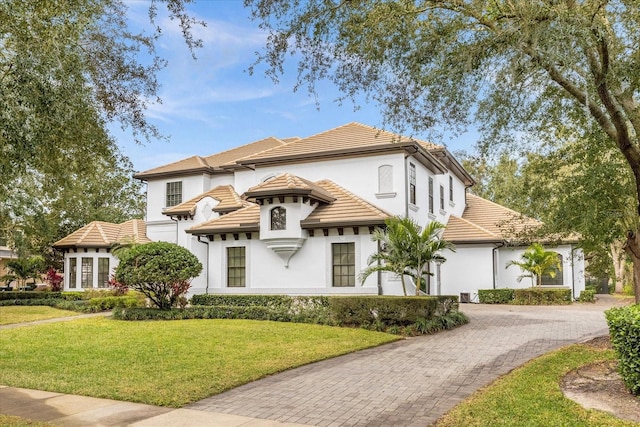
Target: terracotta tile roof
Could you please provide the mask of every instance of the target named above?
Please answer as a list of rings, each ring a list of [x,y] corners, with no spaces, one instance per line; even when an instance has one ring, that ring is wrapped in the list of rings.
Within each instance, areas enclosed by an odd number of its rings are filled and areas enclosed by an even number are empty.
[[[391,215],[346,190],[330,180],[323,180],[315,183],[324,189],[336,199],[333,203],[319,206],[305,219],[300,222],[304,229],[328,227],[366,225],[382,225]]]
[[[146,223],[142,220],[130,220],[120,224],[98,221],[94,221],[77,230],[64,238],[54,243],[52,247],[61,248],[73,247],[92,248],[106,248],[111,247],[114,243],[118,243],[130,240],[140,243],[145,243],[150,242],[146,235]]]
[[[542,223],[498,204],[471,194],[467,194],[467,205],[461,218],[451,215],[443,236],[447,240],[454,242],[472,242],[513,240],[521,233],[539,228]]]
[[[254,154],[237,160],[237,163],[244,164],[273,161],[277,159],[283,159],[297,158],[314,155],[345,154],[349,152],[361,152],[366,149],[387,148],[392,144],[403,144],[416,142],[427,150],[441,147],[425,141],[421,141],[358,123],[352,122],[324,132],[305,138],[299,139],[261,153]]]
[[[205,157],[194,156],[142,172],[135,174],[134,177],[140,179],[145,179],[162,176],[170,176],[174,174],[189,172],[193,173],[200,172],[205,172],[212,173],[223,165],[244,157],[286,144],[286,142],[274,137],[270,137]]]
[[[245,193],[245,197],[257,199],[282,195],[298,195],[307,196],[326,203],[332,202],[335,198],[324,189],[312,182],[300,177],[288,173],[284,173],[248,189]]]
[[[220,203],[212,209],[216,212],[228,212],[239,209],[247,205],[234,190],[233,186],[229,185],[224,185],[222,186],[218,186],[210,190],[180,204],[166,209],[162,212],[165,215],[171,216],[176,215],[192,215],[195,213],[196,205],[199,201],[206,197],[212,197]]]
[[[260,206],[253,204],[252,205],[211,220],[191,228],[186,232],[194,234],[209,234],[224,233],[243,232],[258,231],[260,219]]]

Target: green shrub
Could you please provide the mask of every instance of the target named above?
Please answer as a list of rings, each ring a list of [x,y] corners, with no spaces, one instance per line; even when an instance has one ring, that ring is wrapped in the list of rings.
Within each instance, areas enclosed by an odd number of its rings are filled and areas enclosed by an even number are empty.
[[[458,311],[457,297],[446,296],[434,297],[380,297],[374,296],[362,297],[358,296],[340,297],[312,296],[232,295],[197,295],[192,298],[192,306],[182,309],[161,310],[144,308],[131,308],[115,307],[113,317],[120,320],[171,320],[201,318],[267,320],[349,326],[412,335],[436,332],[440,330],[448,329],[467,322],[466,316]],[[224,302],[235,305],[216,305]]]
[[[533,288],[519,289],[514,289],[514,299],[512,304],[521,305],[557,305],[570,304],[572,301],[572,296],[571,289],[565,288],[551,288],[531,287]]]
[[[84,296],[84,292],[74,291],[69,291],[61,293],[62,298],[69,301],[76,301],[85,299]]]
[[[478,293],[479,298],[479,302],[483,304],[507,304],[511,302],[514,298],[514,289],[506,289],[495,289],[479,290]]]
[[[324,296],[298,296],[276,295],[232,295],[210,294],[204,294],[202,295],[194,295],[190,301],[191,305],[210,306],[260,306],[274,308],[285,308],[290,309],[295,312],[305,309],[321,306],[328,306],[328,297]]]
[[[11,300],[39,299],[50,299],[61,298],[61,292],[36,292],[14,291],[7,291],[5,292],[0,292],[0,301]]]
[[[391,326],[407,326],[415,323],[420,319],[430,319],[457,311],[458,307],[457,297],[451,296],[409,297],[374,296],[351,296],[347,297],[329,297],[329,312],[332,319],[337,325],[351,326],[372,325],[380,321],[387,328]]]
[[[144,307],[144,300],[141,301],[140,299],[134,296],[108,296],[95,298],[90,299],[88,305],[96,308],[100,311],[105,311],[110,310],[116,307]]]
[[[152,242],[136,246],[126,251],[120,258],[120,262],[115,271],[115,281],[131,289],[142,293],[149,299],[150,303],[161,309],[166,310],[181,304],[190,286],[191,279],[198,276],[202,270],[202,265],[196,256],[185,248],[176,244],[165,242]]]
[[[612,344],[616,352],[618,359],[618,369],[623,380],[628,389],[635,395],[640,395],[640,303],[626,307],[609,309],[605,313],[609,327]]]
[[[596,291],[594,290],[588,289],[584,289],[580,294],[578,301],[583,302],[594,303],[595,301],[595,295]]]
[[[87,313],[91,313],[101,311],[98,307],[89,306],[89,301],[82,300],[76,301],[70,301],[57,298],[44,298],[42,299],[29,299],[7,300],[0,301],[0,306],[48,306],[61,309]]]

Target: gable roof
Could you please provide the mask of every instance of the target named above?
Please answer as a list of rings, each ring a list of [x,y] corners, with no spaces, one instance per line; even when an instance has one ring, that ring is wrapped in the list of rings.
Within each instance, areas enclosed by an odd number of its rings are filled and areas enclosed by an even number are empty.
[[[247,202],[243,201],[231,185],[222,185],[214,188],[191,199],[172,207],[166,209],[161,212],[165,215],[172,216],[187,215],[191,216],[195,214],[196,204],[205,197],[211,197],[219,202],[212,210],[221,213],[228,212],[239,209],[247,205]]]
[[[288,173],[284,173],[248,189],[244,194],[246,198],[261,199],[275,196],[296,195],[309,197],[322,202],[329,203],[336,199],[324,189],[312,182],[300,177]]]
[[[317,194],[323,194],[328,196],[329,201],[318,205],[308,217],[299,223],[303,229],[376,225],[382,225],[387,218],[391,215],[364,200],[329,180],[322,180],[314,183],[299,177],[287,173],[257,186],[264,197],[268,197],[265,187],[271,188],[276,192],[281,191],[284,183],[290,182],[296,188],[300,186],[311,189]],[[194,234],[218,234],[255,231],[259,231],[260,219],[260,206],[253,205],[211,220],[191,228],[186,232]]]
[[[497,242],[512,240],[520,233],[538,228],[543,224],[539,221],[525,216],[513,210],[472,194],[466,194],[467,203],[462,217],[450,216],[443,238],[454,243]]]
[[[144,180],[152,178],[165,177],[178,175],[205,173],[211,174],[222,171],[220,167],[225,164],[229,163],[246,156],[264,151],[282,145],[286,145],[286,141],[273,137],[269,137],[257,141],[205,157],[198,156],[194,156],[138,173],[134,175],[134,178]]]
[[[100,221],[93,221],[53,244],[53,248],[69,248],[73,247],[84,248],[108,248],[117,243],[125,242],[131,240],[137,243],[146,243],[152,241],[146,237],[146,225],[143,220],[136,219],[117,224]]]
[[[246,156],[224,166],[228,168],[234,168],[240,166],[276,163],[286,163],[315,160],[325,158],[368,155],[378,153],[401,150],[409,150],[413,154],[419,151],[419,160],[423,161],[426,166],[441,173],[446,170],[441,162],[429,154],[428,150],[442,148],[429,142],[418,140],[358,123],[353,122],[308,137],[295,140],[281,146],[259,153]]]

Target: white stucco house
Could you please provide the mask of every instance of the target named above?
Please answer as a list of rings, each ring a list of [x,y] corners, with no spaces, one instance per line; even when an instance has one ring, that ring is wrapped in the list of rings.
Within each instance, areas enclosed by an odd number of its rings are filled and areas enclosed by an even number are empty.
[[[357,278],[378,246],[370,238],[374,228],[383,226],[386,218],[397,215],[410,217],[423,226],[434,219],[448,225],[444,237],[456,244],[457,252],[446,252],[447,263],[433,266],[428,290],[430,294],[454,294],[472,300],[479,289],[531,286],[527,281],[518,282],[519,268],[505,269],[510,260],[518,258],[526,248],[511,239],[504,224],[507,218],[517,213],[467,193],[474,181],[446,148],[356,123],[351,123],[305,138],[268,138],[206,157],[195,156],[134,175],[147,183],[146,237],[151,240],[174,242],[186,247],[200,259],[204,267],[202,274],[192,282],[191,293],[330,294],[403,295],[400,278],[387,273],[369,276],[363,284]],[[562,258],[561,280],[550,284],[571,288],[576,298],[584,287],[584,262],[579,250],[568,241],[554,249]],[[77,254],[67,246],[66,263]],[[66,273],[65,290],[73,277]]]

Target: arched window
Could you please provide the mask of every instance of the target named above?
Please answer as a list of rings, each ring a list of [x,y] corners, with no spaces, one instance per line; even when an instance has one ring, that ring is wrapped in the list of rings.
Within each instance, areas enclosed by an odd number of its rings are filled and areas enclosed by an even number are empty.
[[[563,286],[563,274],[561,268],[555,268],[555,277],[551,277],[550,273],[542,275],[541,282],[542,286]],[[557,254],[558,262],[561,267],[563,264],[563,258],[561,254]]]
[[[286,230],[286,209],[283,207],[275,207],[271,209],[270,214],[271,226],[271,230]]]
[[[378,192],[381,193],[388,193],[393,192],[393,167],[390,165],[383,165],[378,168],[378,187],[379,185]]]

